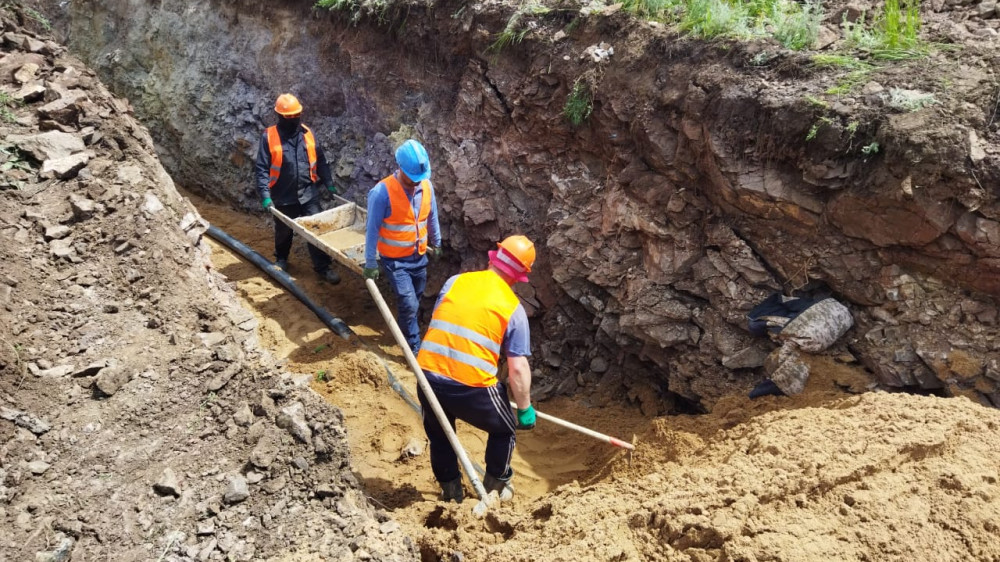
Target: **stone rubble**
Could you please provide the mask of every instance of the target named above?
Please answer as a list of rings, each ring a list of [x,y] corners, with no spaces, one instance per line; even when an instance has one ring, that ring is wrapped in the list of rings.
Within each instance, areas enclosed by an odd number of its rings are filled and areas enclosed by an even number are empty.
[[[7,203],[0,211],[0,227],[9,243],[1,247],[0,305],[5,307],[0,356],[0,435],[13,435],[0,452],[0,546],[0,559],[63,562],[69,559],[254,560],[302,552],[328,559],[417,560],[414,544],[365,499],[349,469],[347,444],[340,413],[306,388],[293,383],[257,345],[250,316],[221,277],[210,268],[201,219],[190,203],[180,197],[156,160],[150,134],[133,119],[129,104],[111,96],[90,70],[60,46],[18,26],[5,5],[0,11],[0,31],[5,49],[0,58],[0,87],[24,103],[11,108],[15,122],[0,122],[0,144],[22,163],[5,171]],[[35,529],[57,529],[41,537]]]

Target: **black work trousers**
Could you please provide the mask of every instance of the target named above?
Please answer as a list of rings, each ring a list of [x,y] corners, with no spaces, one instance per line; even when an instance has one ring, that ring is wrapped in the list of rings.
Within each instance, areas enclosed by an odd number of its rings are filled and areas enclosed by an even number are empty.
[[[291,228],[276,218],[274,222],[275,244],[275,256],[277,260],[288,260],[294,233]],[[318,198],[314,198],[307,202],[299,204],[277,206],[278,210],[290,218],[296,218],[318,214],[321,210]],[[312,245],[308,243],[308,249],[314,270],[318,273],[322,273],[330,269],[331,259],[326,253]]]
[[[486,431],[488,435],[485,455],[486,473],[500,480],[507,480],[512,476],[511,461],[516,442],[514,413],[508,401],[506,385],[500,382],[490,387],[472,387],[427,371],[427,380],[454,431],[456,419],[460,419],[481,430]],[[430,443],[430,458],[432,471],[436,479],[442,483],[451,481],[461,476],[457,455],[430,406],[422,389],[418,385],[418,399],[422,408],[423,425]]]

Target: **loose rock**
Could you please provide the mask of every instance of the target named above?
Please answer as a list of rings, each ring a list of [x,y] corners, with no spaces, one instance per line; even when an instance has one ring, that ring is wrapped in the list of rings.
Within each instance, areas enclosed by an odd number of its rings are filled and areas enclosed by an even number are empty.
[[[249,489],[246,479],[240,475],[229,476],[227,487],[223,497],[224,501],[228,504],[233,504],[241,502],[245,500],[249,497]]]
[[[181,496],[178,480],[176,475],[172,469],[168,467],[164,470],[159,479],[153,486],[154,491],[161,496],[170,495],[177,497]]]

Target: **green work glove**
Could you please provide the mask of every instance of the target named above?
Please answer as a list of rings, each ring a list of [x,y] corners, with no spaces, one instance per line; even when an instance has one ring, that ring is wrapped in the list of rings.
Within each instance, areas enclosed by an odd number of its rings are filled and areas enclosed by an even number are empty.
[[[441,247],[435,246],[428,246],[427,253],[430,259],[435,260],[442,258],[443,251]]]
[[[532,405],[529,405],[527,409],[517,409],[517,424],[516,429],[521,430],[529,430],[534,428],[536,421],[536,412]]]
[[[330,184],[327,188],[329,192],[333,195],[337,195],[339,194],[339,190],[338,189],[335,185],[331,184]]]
[[[262,206],[264,210],[268,210],[273,204],[272,199],[270,198],[265,198],[262,203]]]
[[[363,275],[364,279],[368,279],[377,280],[379,277],[379,268],[367,268],[367,267],[363,269]]]

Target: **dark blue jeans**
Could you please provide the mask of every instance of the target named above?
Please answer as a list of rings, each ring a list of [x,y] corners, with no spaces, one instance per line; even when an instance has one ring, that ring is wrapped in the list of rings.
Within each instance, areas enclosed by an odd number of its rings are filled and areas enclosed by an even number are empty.
[[[275,247],[276,260],[288,260],[294,233],[290,227],[274,217]],[[322,211],[318,197],[314,198],[303,204],[285,205],[276,206],[278,210],[292,219],[316,214]],[[313,268],[317,273],[322,273],[330,268],[332,259],[328,254],[308,243],[307,248],[312,262]]]
[[[428,381],[453,429],[456,419],[460,419],[489,434],[485,454],[485,472],[499,479],[508,479],[512,474],[510,464],[516,441],[515,432],[516,421],[508,400],[506,386],[499,382],[491,387],[471,387],[429,372]],[[430,456],[433,474],[439,482],[448,482],[460,477],[457,456],[429,405],[422,390],[418,388],[418,398],[422,407],[423,424],[430,443]]]
[[[410,258],[396,259],[382,258],[382,264],[389,282],[397,297],[397,320],[401,331],[414,354],[418,352],[421,341],[420,331],[417,320],[420,297],[423,293],[426,285],[427,275],[426,271],[428,260],[426,254]]]

